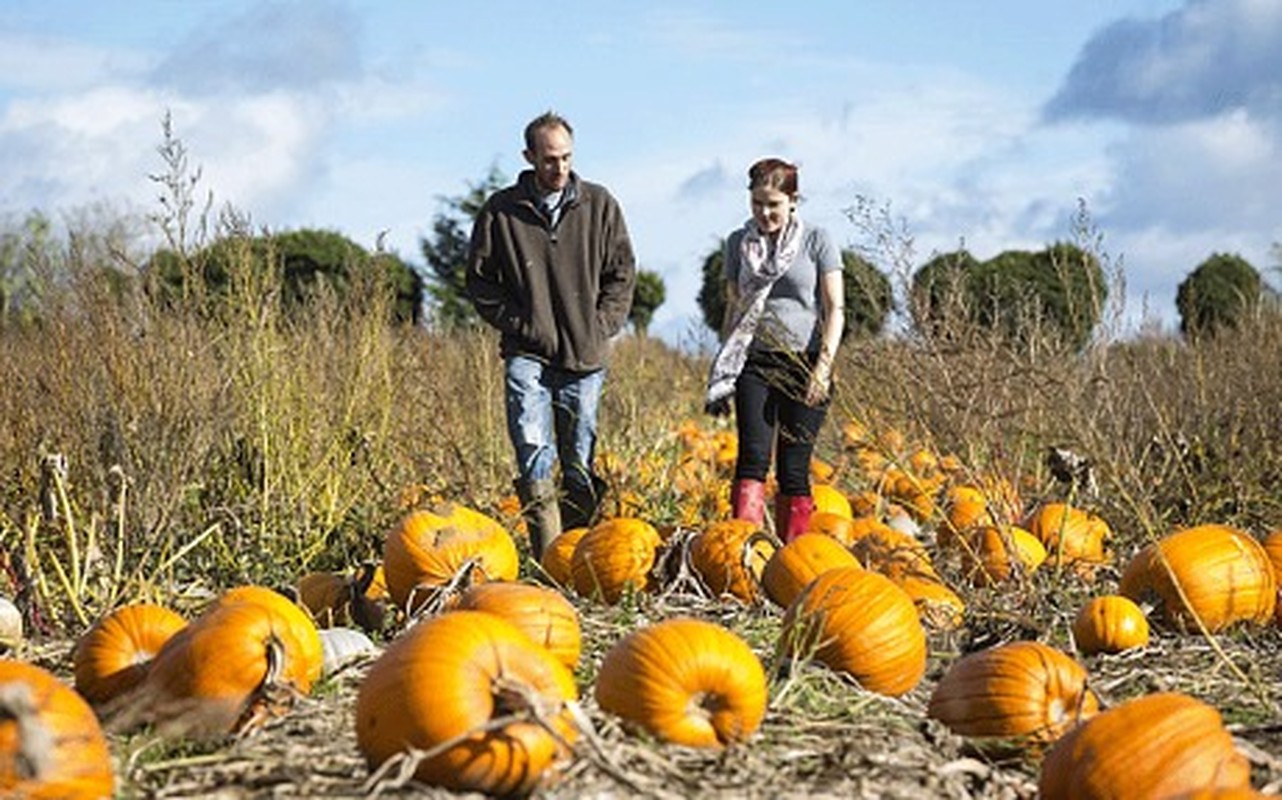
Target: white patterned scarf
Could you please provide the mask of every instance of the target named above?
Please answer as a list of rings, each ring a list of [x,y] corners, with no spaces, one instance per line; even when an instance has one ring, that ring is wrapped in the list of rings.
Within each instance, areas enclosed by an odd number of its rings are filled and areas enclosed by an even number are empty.
[[[780,234],[772,253],[767,236],[762,233],[755,220],[750,219],[745,225],[740,245],[740,267],[737,277],[737,304],[731,311],[733,322],[731,330],[713,360],[709,374],[706,403],[710,406],[732,395],[737,379],[743,368],[768,296],[775,283],[791,266],[800,252],[804,226],[801,220],[794,215]]]

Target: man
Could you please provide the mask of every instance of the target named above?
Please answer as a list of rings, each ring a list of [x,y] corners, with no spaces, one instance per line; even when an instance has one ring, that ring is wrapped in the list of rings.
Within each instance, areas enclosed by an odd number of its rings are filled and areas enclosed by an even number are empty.
[[[532,120],[526,127],[524,157],[532,169],[522,171],[515,184],[496,192],[479,211],[472,234],[467,277],[467,291],[479,315],[501,333],[500,351],[505,363],[507,421],[519,468],[516,486],[528,527],[531,553],[537,559],[562,529],[588,525],[599,506],[603,484],[593,471],[598,405],[603,385],[610,339],[623,328],[630,310],[635,280],[634,256],[621,209],[606,188],[583,180],[572,170],[573,132],[568,121],[549,111]],[[561,475],[561,492],[553,476],[558,459]]]

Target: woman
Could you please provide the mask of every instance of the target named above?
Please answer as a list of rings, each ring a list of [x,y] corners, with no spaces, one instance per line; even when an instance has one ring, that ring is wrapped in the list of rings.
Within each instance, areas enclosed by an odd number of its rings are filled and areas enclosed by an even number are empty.
[[[773,451],[777,449],[775,533],[786,542],[806,531],[815,505],[810,492],[810,464],[817,435],[826,417],[834,360],[842,332],[844,298],[841,256],[824,229],[805,224],[798,214],[798,167],[775,157],[755,162],[748,172],[752,218],[729,236],[725,248],[726,316],[723,342],[710,371],[707,406],[711,413],[727,413],[733,396],[739,446],[731,499],[734,516],[761,525],[764,519],[764,484]]]

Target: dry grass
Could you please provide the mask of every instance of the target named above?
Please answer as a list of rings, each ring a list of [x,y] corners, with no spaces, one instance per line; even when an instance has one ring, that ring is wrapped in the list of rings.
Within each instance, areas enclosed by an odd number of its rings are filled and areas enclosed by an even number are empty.
[[[38,624],[28,657],[67,676],[69,642],[96,616],[122,602],[150,598],[191,611],[213,592],[238,583],[291,584],[307,569],[341,569],[381,553],[383,535],[415,498],[436,494],[492,511],[510,490],[511,460],[503,424],[501,369],[489,334],[442,336],[386,326],[386,299],[369,287],[344,308],[322,297],[305,320],[289,318],[274,305],[274,277],[247,275],[237,301],[222,314],[155,303],[142,291],[119,292],[102,279],[100,251],[68,249],[59,255],[67,284],[37,319],[0,330],[0,465],[1,592],[16,595]],[[841,465],[840,425],[853,416],[873,430],[899,429],[911,445],[957,455],[970,470],[1010,477],[1028,505],[1066,493],[1046,471],[1046,447],[1067,446],[1093,462],[1100,495],[1082,499],[1111,524],[1117,565],[1150,539],[1183,525],[1216,521],[1260,534],[1282,524],[1282,321],[1265,317],[1244,330],[1193,346],[1159,337],[1068,353],[1036,338],[1016,349],[977,335],[939,341],[887,340],[847,346],[820,456]],[[589,692],[596,665],[611,644],[636,625],[681,613],[717,620],[741,634],[770,665],[781,616],[775,608],[728,606],[677,591],[606,608],[578,599],[586,639],[580,681],[601,748],[585,746],[547,797],[789,796],[1019,798],[1035,795],[1036,765],[988,760],[924,717],[925,702],[943,669],[962,651],[1028,636],[1067,648],[1071,616],[1088,596],[1116,588],[1117,568],[1101,571],[1093,585],[1051,570],[999,590],[965,588],[957,566],[941,559],[941,570],[968,602],[967,625],[960,633],[931,635],[928,677],[911,694],[893,701],[870,694],[819,668],[801,665],[773,676],[772,704],[761,732],[747,745],[714,754],[662,745],[624,729],[596,709]],[[361,669],[334,677],[294,713],[246,740],[206,746],[116,739],[123,797],[363,797],[369,775],[353,743],[352,704]],[[1282,630],[1233,630],[1213,642],[1162,630],[1141,654],[1086,659],[1094,686],[1108,703],[1158,688],[1187,691],[1217,705],[1254,758],[1256,786],[1282,786]],[[613,457],[612,479],[660,529],[682,525],[682,487],[675,475],[680,422],[697,417],[706,363],[651,342],[624,338],[615,352],[603,407],[601,448]],[[848,466],[839,476],[848,492],[864,487],[867,479]]]

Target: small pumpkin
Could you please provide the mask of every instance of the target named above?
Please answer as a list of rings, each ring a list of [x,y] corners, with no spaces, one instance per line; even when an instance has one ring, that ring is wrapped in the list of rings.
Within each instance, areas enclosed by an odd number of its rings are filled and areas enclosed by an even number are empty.
[[[619,517],[604,521],[591,529],[577,544],[571,560],[571,571],[575,591],[582,596],[599,599],[608,604],[616,604],[628,591],[644,591],[651,587],[651,573],[662,541],[656,529],[647,522],[636,518]]]
[[[1217,709],[1189,695],[1165,692],[1134,698],[1100,713],[1062,736],[1044,757],[1038,782],[1039,796],[1045,800],[1108,800],[1124,797],[1145,798],[1173,797],[1185,792],[1213,789],[1236,789],[1249,787],[1250,763],[1235,747]]]
[[[138,603],[117,608],[100,619],[78,640],[73,652],[74,687],[90,704],[101,705],[122,696],[143,681],[153,659],[167,641],[188,624],[183,617],[170,609],[150,603]]]
[[[954,484],[945,491],[943,500],[944,514],[943,521],[937,533],[938,542],[941,547],[951,546],[960,535],[977,526],[994,524],[994,519],[988,509],[986,497],[980,488],[972,484]]]
[[[515,580],[519,570],[519,555],[512,537],[497,520],[461,504],[447,502],[428,510],[415,511],[406,516],[385,539],[383,564],[388,590],[395,605],[413,612],[431,600],[434,592],[456,580],[479,582],[487,580]]]
[[[773,553],[762,572],[762,584],[767,597],[781,607],[787,608],[809,583],[825,571],[839,567],[861,567],[857,558],[837,541],[826,535],[818,533],[805,533]]]
[[[1142,609],[1127,597],[1116,595],[1103,595],[1091,599],[1079,610],[1072,627],[1073,638],[1077,648],[1084,654],[1108,653],[1112,654],[1147,645],[1149,641],[1149,625]]]
[[[27,798],[61,798],[65,800],[97,800],[113,797],[114,781],[110,750],[98,720],[88,703],[75,691],[43,668],[9,659],[0,659],[0,796]]]
[[[1275,622],[1282,627],[1282,529],[1270,532],[1264,539],[1263,546],[1274,571],[1277,596],[1275,603]]]
[[[387,590],[381,567],[373,564],[364,564],[352,575],[335,572],[317,572],[309,573],[300,578],[297,586],[298,602],[310,615],[319,628],[347,625],[351,622],[368,631],[381,630],[386,614]]]
[[[851,538],[849,548],[866,568],[889,575],[892,571],[910,572],[930,576],[936,575],[932,560],[923,543],[912,535],[892,527],[875,516],[864,516],[853,521],[850,532]]]
[[[577,735],[566,704],[578,700],[574,677],[564,665],[509,622],[488,612],[457,610],[420,622],[392,643],[369,669],[358,691],[355,716],[357,744],[371,770],[411,748],[435,754],[418,762],[414,775],[419,781],[455,791],[475,791],[497,796],[525,796],[537,788]]]
[[[558,587],[570,587],[572,582],[571,562],[574,550],[578,543],[589,531],[589,527],[579,527],[565,531],[555,538],[545,549],[540,561],[540,565],[545,573]]]
[[[811,494],[815,504],[814,508],[815,512],[826,512],[844,516],[848,518],[852,516],[852,509],[849,499],[837,488],[829,484],[812,484]]]
[[[507,619],[537,644],[545,648],[570,669],[574,669],[578,664],[581,648],[581,634],[578,613],[572,604],[560,593],[550,588],[529,584],[509,582],[489,582],[470,587],[458,597],[453,607],[462,610],[485,611]]]
[[[1111,527],[1100,517],[1083,509],[1058,502],[1050,502],[1039,506],[1025,519],[1023,527],[1039,539],[1046,549],[1048,566],[1071,566],[1080,576],[1089,577],[1097,567],[1110,561],[1112,557],[1106,546],[1112,535]]]
[[[755,523],[739,519],[729,519],[712,523],[694,536],[690,543],[689,553],[691,565],[710,592],[717,597],[728,595],[746,604],[757,600],[760,580],[765,565],[776,547]]]
[[[322,675],[332,675],[358,659],[371,656],[379,652],[378,646],[364,633],[358,629],[341,626],[318,629],[322,645]]]
[[[961,597],[936,575],[921,573],[909,570],[896,569],[885,573],[893,582],[907,593],[912,600],[924,625],[928,628],[945,631],[961,627],[964,621],[965,604]]]
[[[926,637],[915,606],[908,594],[883,575],[860,567],[841,567],[824,572],[807,585],[785,612],[780,645],[785,654],[795,658],[812,657],[836,671],[848,674],[869,691],[890,696],[902,695],[915,687],[924,675],[926,666]]]
[[[928,704],[927,714],[960,735],[989,743],[1010,742],[1019,746],[1036,748],[1054,741],[1067,729],[1098,712],[1098,700],[1088,688],[1086,671],[1079,663],[1065,653],[1036,641],[1016,641],[966,655],[954,662],[937,684]]]
[[[636,724],[662,740],[694,747],[717,747],[746,740],[759,726],[765,714],[767,695],[766,675],[758,658],[741,638],[723,627],[707,621],[677,617],[632,632],[609,649],[601,665],[595,688],[596,703],[603,709]]]
[[[1195,617],[1213,634],[1237,622],[1268,624],[1273,618],[1277,599],[1276,580],[1265,548],[1249,534],[1231,527],[1219,525],[1202,525],[1177,531],[1144,548],[1131,559],[1120,580],[1119,593],[1139,603],[1154,595],[1160,600],[1166,619],[1178,627],[1196,629]]]
[[[1038,539],[1028,531],[1016,526],[982,525],[971,529],[960,538],[963,568],[972,583],[982,586],[990,586],[1021,578],[1031,574],[1047,559],[1047,550]]]

